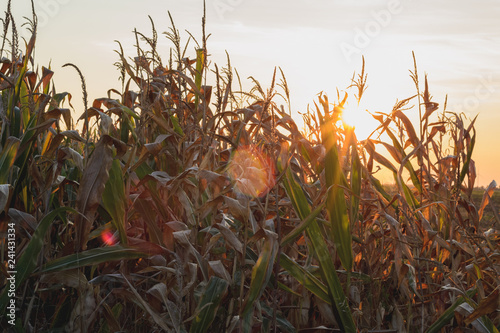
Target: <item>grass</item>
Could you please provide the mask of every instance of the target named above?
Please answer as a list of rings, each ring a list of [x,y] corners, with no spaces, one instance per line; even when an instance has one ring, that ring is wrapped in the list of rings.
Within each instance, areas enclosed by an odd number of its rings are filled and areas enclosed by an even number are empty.
[[[252,78],[255,87],[248,92],[233,90],[240,79],[229,61],[222,67],[209,64],[204,24],[199,42],[192,38],[184,45],[173,21],[165,36],[173,45],[165,60],[155,48],[160,37],[153,22],[150,35],[135,31],[137,54],[127,55],[118,43],[118,64],[123,84],[105,97],[88,102],[83,71],[72,63],[82,82],[85,110],[68,111],[69,93],[54,90],[55,71],[37,66],[32,56],[37,43],[34,36],[21,53],[9,0],[3,25],[1,80],[0,186],[1,278],[0,305],[2,329],[37,331],[108,332],[301,332],[323,326],[332,331],[439,332],[477,330],[497,333],[500,320],[498,306],[500,279],[498,228],[475,185],[474,147],[476,139],[475,122],[432,101],[427,77],[420,78],[415,58],[410,78],[415,84],[416,95],[397,102],[390,112],[373,114],[380,125],[373,137],[360,141],[342,119],[343,106],[349,95],[361,99],[366,87],[365,64],[351,86],[340,92],[333,103],[323,94],[303,114],[306,130],[301,132],[279,103],[287,103],[290,95],[283,72],[275,70],[268,88]],[[377,179],[377,166],[393,174],[395,186],[389,192]],[[16,306],[16,322],[9,322],[7,306],[14,299]],[[408,112],[419,113],[416,127],[409,119]],[[77,131],[71,114],[76,114],[83,127]],[[27,27],[36,32],[35,12]],[[15,242],[7,240],[13,225],[16,232]],[[15,274],[14,291],[7,279]],[[9,273],[9,264],[14,264],[17,274]],[[485,231],[491,221],[494,231]],[[486,190],[493,193],[495,183]],[[491,200],[498,203],[497,192]]]

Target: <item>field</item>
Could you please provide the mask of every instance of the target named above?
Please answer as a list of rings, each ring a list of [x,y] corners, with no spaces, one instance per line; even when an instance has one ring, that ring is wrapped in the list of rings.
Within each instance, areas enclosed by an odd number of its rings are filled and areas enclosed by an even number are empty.
[[[415,96],[403,97],[389,112],[372,115],[381,125],[369,139],[358,140],[352,127],[341,118],[348,95],[360,101],[367,86],[364,64],[349,86],[332,99],[322,93],[315,98],[312,109],[302,112],[306,129],[299,130],[289,108],[290,91],[284,73],[277,67],[267,87],[253,78],[254,88],[245,93],[229,57],[224,65],[209,64],[205,25],[198,40],[184,42],[172,18],[167,33],[159,35],[152,21],[151,33],[136,32],[137,54],[127,55],[119,42],[117,48],[122,85],[103,92],[104,97],[88,102],[83,69],[71,63],[67,64],[81,80],[84,110],[72,110],[70,93],[56,89],[54,71],[35,62],[36,33],[25,44],[18,40],[15,21],[8,5],[3,27],[0,73],[0,257],[0,305],[2,330],[17,332],[472,332],[497,332],[500,325],[500,222],[498,218],[500,195],[494,182],[485,189],[477,189],[473,155],[476,139],[475,120],[452,112],[432,100],[427,78],[420,75],[415,57],[410,77],[415,86]],[[385,188],[377,178],[379,168],[392,173],[395,185]],[[158,38],[167,38],[172,46],[168,56],[157,53]],[[24,23],[35,33],[38,24],[35,14]],[[411,123],[408,112],[417,112],[420,121]],[[491,194],[492,206],[485,200]]]
[[[485,231],[491,228],[496,229],[500,229],[500,221],[498,217],[500,212],[500,191],[495,190],[491,198],[491,202],[484,210],[484,215],[481,224]],[[485,189],[478,188],[473,191],[472,198],[475,205],[479,207],[483,199]],[[492,204],[494,208],[491,207]]]

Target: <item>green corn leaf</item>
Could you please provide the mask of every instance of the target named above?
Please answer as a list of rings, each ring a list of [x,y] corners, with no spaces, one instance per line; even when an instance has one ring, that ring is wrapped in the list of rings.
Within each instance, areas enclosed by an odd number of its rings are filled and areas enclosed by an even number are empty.
[[[273,268],[278,247],[277,235],[267,231],[264,245],[257,261],[252,270],[250,289],[243,308],[242,315],[244,317],[248,314],[253,307],[256,300],[258,300],[263,293],[272,274]]]
[[[296,333],[296,329],[280,312],[276,313],[276,326],[281,329],[280,332]],[[268,317],[264,317],[264,323],[267,319],[270,325],[270,319],[268,319],[273,317],[273,315],[274,309],[267,305],[263,302],[261,302],[261,307],[263,311],[267,316]]]
[[[417,208],[421,205],[420,204],[415,196],[409,187],[399,179],[395,173],[394,177],[396,178],[396,182],[399,183],[403,190],[403,193],[405,197],[406,202],[412,206],[412,207]]]
[[[361,193],[362,171],[362,167],[357,148],[357,141],[354,132],[352,132],[351,147],[351,185],[351,206],[349,211],[350,213],[350,220],[351,224],[357,220],[359,208],[359,202]]]
[[[182,136],[184,136],[184,133],[179,123],[179,121],[176,115],[172,115],[171,114],[170,119],[172,122],[173,128],[174,126],[174,131],[178,134]]]
[[[201,90],[201,85],[203,76],[203,72],[205,61],[205,50],[203,49],[198,49],[196,50],[197,56],[196,65],[195,84],[199,93]],[[198,93],[196,93],[195,96],[195,109],[196,111],[199,104],[199,97],[200,97]]]
[[[118,159],[114,159],[111,167],[109,171],[109,177],[106,183],[102,198],[102,202],[103,206],[110,215],[112,219],[113,226],[118,230],[121,244],[126,245],[127,243],[127,239],[125,225],[125,221],[126,201],[124,183],[120,162]]]
[[[24,57],[23,65],[22,66],[17,74],[17,78],[16,85],[13,91],[11,96],[8,101],[8,107],[6,111],[6,117],[10,122],[10,135],[14,136],[19,137],[20,133],[21,125],[21,110],[17,106],[20,99],[23,84],[25,84],[25,79],[28,68],[28,64],[33,50],[35,45],[36,34],[32,34],[30,40],[26,46],[26,51]]]
[[[372,175],[369,175],[370,182],[381,195],[389,202],[392,200],[391,196],[387,193],[383,186],[381,182]],[[392,205],[395,209],[397,207],[397,203],[393,201]]]
[[[135,141],[137,140],[137,135],[134,131],[135,127],[133,119],[129,116],[123,113],[120,117],[120,140],[124,142],[128,142],[130,134],[131,132]]]
[[[252,323],[253,313],[249,311],[246,315],[241,317],[240,319],[243,333],[251,333],[252,331]]]
[[[76,213],[76,211],[68,207],[59,207],[42,218],[37,227],[24,251],[17,262],[15,269],[17,273],[15,275],[15,287],[16,291],[18,288],[29,276],[33,272],[37,265],[38,258],[42,250],[44,243],[44,238],[52,223],[57,216],[69,212]],[[0,310],[5,311],[8,300],[8,288],[5,288],[4,291],[0,297]]]
[[[308,218],[305,219],[291,231],[282,239],[281,244],[282,247],[286,245],[295,239],[308,227],[310,223],[312,223],[321,212],[325,205],[324,203],[315,208],[313,212],[306,217]]]
[[[481,319],[482,325],[488,332],[495,333],[499,333],[499,329],[496,327],[495,326],[493,322],[490,318],[486,316],[482,316]]]
[[[12,122],[10,123],[11,127],[11,133],[10,131],[11,136],[18,137],[18,138],[22,136],[22,128],[21,130],[22,122],[22,114],[21,109],[17,106],[15,106],[13,110],[12,117]]]
[[[29,92],[28,87],[26,81],[23,81],[23,82],[20,87],[20,103],[21,111],[20,115],[21,115],[22,124],[28,124],[29,121],[31,116],[30,111],[30,103]],[[20,127],[20,136],[24,132],[22,127],[21,129]]]
[[[348,302],[339,279],[331,256],[317,221],[312,221],[306,229],[306,233],[311,242],[312,247],[311,252],[319,260],[322,276],[328,286],[330,301],[334,314],[341,329],[346,332],[356,332],[356,327],[349,307]],[[293,206],[300,218],[305,220],[310,214],[310,209],[305,195],[301,187],[295,180],[289,168],[287,168],[283,180],[283,184],[287,194],[291,201]],[[277,165],[280,173],[284,172],[283,162],[284,158],[280,157]]]
[[[119,109],[123,112],[122,113],[120,119],[120,137],[122,142],[128,142],[129,135],[131,134],[136,142],[137,140],[137,134],[135,130],[136,126],[136,121],[141,118],[133,111],[124,105],[120,105]]]
[[[213,276],[212,276],[209,281],[207,286],[197,306],[196,312],[197,314],[193,321],[190,329],[190,333],[201,333],[208,332],[209,329],[216,316],[217,310],[220,307],[222,298],[226,294],[229,284],[226,280]]]
[[[116,245],[114,246],[96,248],[56,259],[44,265],[40,272],[42,273],[57,272],[86,266],[95,265],[105,262],[129,259],[136,259],[150,256],[146,253],[133,248],[125,247],[121,245]]]
[[[302,295],[296,291],[295,291],[289,287],[285,284],[280,282],[278,282],[278,288],[288,293],[300,298],[302,297]]]
[[[123,105],[120,105],[120,107],[128,116],[132,117],[136,120],[140,120],[140,116],[135,112],[129,108]]]
[[[324,161],[325,169],[325,175],[326,185],[328,189],[327,200],[326,205],[329,215],[331,226],[332,237],[336,247],[337,252],[345,269],[349,271],[352,269],[353,258],[352,251],[352,240],[351,231],[343,189],[340,186],[344,177],[339,160],[338,151],[335,141],[334,127],[331,123],[325,122],[321,128],[323,145],[325,146],[326,152]]]
[[[280,257],[280,265],[292,276],[307,289],[325,302],[331,304],[331,300],[328,292],[328,288],[317,278],[312,274],[286,255],[287,254],[282,253]]]
[[[37,125],[38,116],[33,116],[25,126],[18,152],[16,157],[15,164],[19,169],[18,179],[23,181],[17,181],[14,190],[14,197],[18,197],[23,188],[26,188],[26,184],[25,180],[29,179],[29,162],[34,153],[36,140],[40,138],[43,132],[47,130],[54,122],[54,120],[49,120],[41,124]],[[27,199],[25,199],[25,207],[29,204]]]
[[[460,296],[446,311],[444,311],[442,315],[427,329],[426,333],[436,333],[440,332],[442,328],[448,324],[454,317],[454,312],[457,307],[461,304],[467,300],[464,296]],[[467,297],[472,297],[476,292],[476,288],[467,291]]]
[[[0,154],[0,184],[5,184],[9,183],[9,179],[10,171],[14,163],[15,159],[20,143],[19,139],[10,136],[7,140],[6,144],[3,148]]]

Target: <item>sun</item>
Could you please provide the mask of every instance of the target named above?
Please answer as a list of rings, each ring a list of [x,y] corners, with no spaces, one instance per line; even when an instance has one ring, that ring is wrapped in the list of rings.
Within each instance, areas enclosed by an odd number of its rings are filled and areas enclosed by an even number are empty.
[[[378,123],[372,116],[368,111],[366,107],[363,103],[359,104],[355,101],[352,101],[344,106],[342,115],[342,119],[345,124],[353,128],[356,134],[357,140],[364,140],[368,138],[377,127]]]

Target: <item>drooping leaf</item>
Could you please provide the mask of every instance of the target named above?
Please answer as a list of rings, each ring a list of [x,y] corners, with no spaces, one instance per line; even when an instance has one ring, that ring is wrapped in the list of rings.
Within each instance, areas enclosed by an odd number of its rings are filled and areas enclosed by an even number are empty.
[[[239,239],[237,237],[233,231],[232,231],[226,226],[222,224],[216,224],[215,226],[220,232],[228,244],[235,250],[241,254],[243,254],[243,245]]]
[[[88,235],[95,218],[96,211],[101,201],[102,195],[109,177],[109,171],[113,162],[113,152],[111,146],[112,140],[107,136],[103,136],[97,143],[95,148],[86,166],[81,179],[76,201],[77,209],[83,215],[77,215],[75,219],[75,224],[77,229],[75,243],[76,250],[85,250],[87,246]]]
[[[472,323],[475,320],[479,318],[490,314],[499,310],[500,308],[500,287],[497,287],[492,293],[482,300],[480,302],[474,312],[470,314],[466,319],[465,317],[465,323],[468,325]]]
[[[481,220],[483,216],[484,212],[484,210],[489,203],[492,197],[497,186],[497,183],[493,180],[488,186],[486,189],[481,202],[478,212],[479,220]]]
[[[397,110],[399,111],[394,112],[393,115],[401,120],[404,125],[410,141],[415,148],[419,146],[420,141],[417,136],[414,128],[412,123],[408,117],[401,111]]]
[[[309,225],[311,223],[316,220],[316,219],[323,209],[325,205],[324,203],[322,204],[317,206],[309,215],[282,239],[281,244],[282,247],[286,245],[297,238]]]
[[[311,273],[302,267],[295,261],[288,257],[286,254],[282,253],[280,257],[280,265],[293,277],[306,288],[315,295],[327,303],[331,303],[330,297],[328,293],[328,288],[318,279]]]

